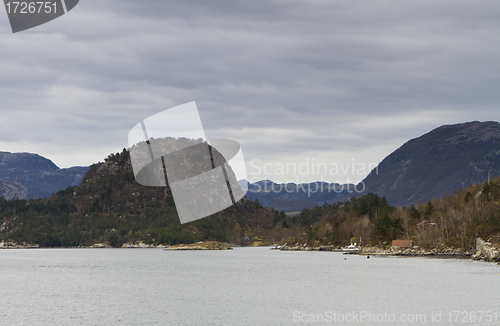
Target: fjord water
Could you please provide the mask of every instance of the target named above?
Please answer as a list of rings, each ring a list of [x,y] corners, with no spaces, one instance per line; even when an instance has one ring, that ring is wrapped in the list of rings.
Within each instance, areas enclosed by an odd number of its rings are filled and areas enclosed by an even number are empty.
[[[0,325],[295,325],[336,324],[365,325],[496,325],[500,323],[500,268],[497,264],[458,259],[409,258],[349,256],[330,252],[283,252],[261,248],[236,248],[231,251],[164,251],[160,249],[60,249],[0,250]],[[492,320],[477,320],[481,311],[491,311]],[[409,320],[418,313],[420,319],[405,323],[399,319],[404,315]],[[473,322],[470,312],[478,312]],[[455,324],[455,318],[458,311],[462,314]],[[385,321],[379,322],[385,313]]]

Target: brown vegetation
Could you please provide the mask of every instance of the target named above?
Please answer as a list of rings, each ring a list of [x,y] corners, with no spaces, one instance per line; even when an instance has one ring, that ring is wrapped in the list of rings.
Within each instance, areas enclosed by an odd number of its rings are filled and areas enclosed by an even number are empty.
[[[500,209],[498,201],[500,200],[500,178],[496,177],[492,181],[468,187],[444,198],[430,200],[426,203],[406,208],[402,207],[398,208],[391,207],[384,198],[371,194],[358,198],[353,198],[345,203],[330,204],[304,211],[292,219],[285,219],[280,223],[290,225],[287,229],[276,227],[281,233],[283,242],[292,243],[305,243],[312,246],[327,245],[345,245],[354,240],[362,244],[389,246],[391,241],[395,239],[413,240],[415,245],[427,248],[442,246],[473,250],[476,237],[491,238],[497,243],[500,239]]]

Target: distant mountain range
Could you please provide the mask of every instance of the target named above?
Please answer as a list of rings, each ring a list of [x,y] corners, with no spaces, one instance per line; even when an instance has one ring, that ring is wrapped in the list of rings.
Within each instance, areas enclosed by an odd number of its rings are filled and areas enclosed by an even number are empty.
[[[321,206],[328,202],[337,201],[352,190],[353,184],[342,185],[335,183],[317,182],[298,184],[292,183],[278,184],[268,180],[263,180],[252,184],[248,183],[248,191],[246,195],[249,199],[258,200],[261,205],[267,206],[279,211],[292,212],[300,211],[306,208],[312,208],[317,205]]]
[[[0,196],[9,199],[43,198],[48,196],[57,191],[65,189],[70,186],[78,185],[90,167],[74,167],[61,169],[55,165],[52,161],[37,154],[0,152]]]
[[[353,192],[354,185],[344,185],[316,182],[297,185],[293,183],[285,184],[277,184],[269,180],[248,184],[249,190],[246,197],[258,200],[260,204],[282,211],[291,212],[322,205],[326,202],[330,203],[341,202],[370,193],[385,197],[392,206],[409,206],[451,194],[454,190],[485,181],[490,177],[500,174],[500,122],[475,122],[441,126],[420,137],[410,140],[383,160],[372,173],[356,186],[356,189],[365,189],[360,193]]]
[[[500,175],[500,123],[496,122],[474,122],[441,126],[422,136],[409,141],[385,158],[372,173],[363,180],[365,191],[359,194],[350,194],[341,199],[346,200],[354,196],[358,197],[370,192],[386,198],[392,206],[408,206],[451,194],[456,189],[485,181],[491,176]]]

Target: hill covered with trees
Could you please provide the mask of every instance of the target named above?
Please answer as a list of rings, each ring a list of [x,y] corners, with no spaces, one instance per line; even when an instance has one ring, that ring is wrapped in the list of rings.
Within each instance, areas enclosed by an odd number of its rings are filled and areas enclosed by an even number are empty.
[[[474,249],[476,238],[492,239],[494,243],[500,244],[500,178],[496,176],[493,180],[480,184],[476,184],[460,190],[456,190],[454,194],[438,199],[430,200],[424,204],[396,208],[390,205],[386,199],[370,193],[358,198],[352,198],[344,203],[325,204],[324,206],[305,210],[297,216],[289,217],[285,215],[280,215],[277,221],[290,230],[288,236],[284,241],[290,244],[305,244],[309,246],[332,245],[343,246],[352,242],[370,245],[389,246],[391,240],[400,239],[414,240],[415,244],[424,248],[432,248],[444,246],[470,251]]]
[[[262,230],[271,226],[273,216],[271,211],[254,202],[244,198],[234,206],[212,216],[190,223],[181,225],[169,187],[147,187],[139,185],[135,180],[131,165],[129,152],[124,149],[121,153],[113,154],[106,158],[105,162],[92,165],[79,185],[56,193],[47,198],[32,200],[6,200],[0,197],[0,239],[6,240],[10,239],[18,243],[38,244],[43,247],[89,246],[96,243],[106,243],[114,247],[119,247],[126,243],[141,241],[150,244],[162,244],[167,245],[194,242],[204,240],[235,241],[246,236],[258,237]]]

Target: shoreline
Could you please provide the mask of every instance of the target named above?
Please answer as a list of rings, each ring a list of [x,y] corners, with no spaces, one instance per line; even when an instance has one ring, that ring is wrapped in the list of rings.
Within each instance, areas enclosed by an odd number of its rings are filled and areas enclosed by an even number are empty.
[[[114,247],[107,243],[98,243],[88,246],[78,246],[56,247],[41,247],[37,244],[19,243],[9,240],[0,242],[0,249],[8,250],[21,249],[135,249],[133,248],[142,249],[152,249],[175,250],[232,250],[233,248],[230,244],[216,241],[205,241],[189,244],[164,245],[162,244],[157,245],[155,244],[147,244],[141,241],[125,243],[120,247]]]
[[[454,248],[441,245],[431,249],[415,248],[401,248],[397,247],[383,248],[375,246],[369,246],[359,247],[359,252],[355,253],[349,253],[350,255],[369,256],[407,257],[427,257],[444,258],[471,259],[476,261],[497,262],[500,266],[500,248],[487,241],[477,237],[476,242],[476,248],[475,252],[466,251],[460,248]],[[290,245],[286,243],[278,248],[281,251],[320,251],[343,252],[343,248],[335,246],[325,246],[309,247],[304,244],[300,244]]]
[[[200,242],[189,244],[179,244],[170,246],[164,249],[166,251],[175,251],[180,250],[178,251],[189,250],[232,250],[233,248],[227,243],[220,242],[214,241],[200,241]]]
[[[498,244],[493,244],[480,238],[476,238],[476,249],[475,253],[457,248],[447,247],[442,245],[428,250],[416,247],[412,248],[387,247],[369,246],[359,247],[359,252],[353,253],[349,255],[370,256],[405,257],[427,257],[444,258],[471,259],[476,261],[497,262],[500,266],[500,249]],[[234,246],[228,243],[213,241],[201,241],[196,243],[171,245],[155,244],[147,244],[141,241],[125,243],[120,247],[116,248],[111,246],[107,243],[98,243],[88,246],[66,247],[41,247],[37,244],[31,244],[23,243],[19,244],[12,240],[0,241],[0,249],[97,249],[101,248],[126,249],[138,248],[145,249],[149,248],[175,251],[196,250],[232,250]],[[300,244],[290,245],[286,243],[285,244],[271,248],[271,250],[287,251],[318,251],[343,252],[344,248],[331,245],[310,247],[304,244]]]

